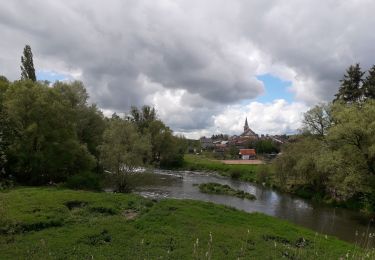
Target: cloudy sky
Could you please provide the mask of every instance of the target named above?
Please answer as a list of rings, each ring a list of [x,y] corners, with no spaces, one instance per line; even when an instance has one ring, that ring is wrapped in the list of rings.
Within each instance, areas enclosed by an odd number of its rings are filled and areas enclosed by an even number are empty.
[[[221,132],[232,134],[240,133],[246,116],[254,132],[274,134],[292,133],[298,129],[303,112],[316,103],[331,100],[338,87],[338,81],[348,66],[358,61],[365,70],[375,63],[375,1],[371,0],[290,0],[286,1],[270,0],[237,1],[217,0],[195,0],[177,1],[167,0],[149,1],[135,0],[77,1],[3,0],[0,9],[0,73],[12,80],[20,78],[20,57],[25,44],[31,45],[38,79],[59,80],[82,80],[89,91],[91,102],[97,103],[107,115],[128,111],[131,105],[152,105],[156,107],[159,115],[174,131],[192,138]]]

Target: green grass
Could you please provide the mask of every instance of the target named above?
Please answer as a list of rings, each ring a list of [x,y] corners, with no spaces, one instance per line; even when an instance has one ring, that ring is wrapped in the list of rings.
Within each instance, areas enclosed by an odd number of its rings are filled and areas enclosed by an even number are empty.
[[[216,160],[208,158],[203,155],[196,155],[186,154],[184,158],[184,164],[183,168],[188,170],[195,171],[213,171],[217,172],[222,175],[234,178],[237,178],[244,181],[255,182],[256,180],[256,173],[257,165],[228,165]]]
[[[291,259],[339,259],[349,252],[351,260],[354,252],[358,258],[364,252],[354,245],[329,237],[324,236],[275,218],[256,213],[250,214],[215,204],[188,200],[164,200],[157,202],[145,199],[135,195],[100,193],[49,188],[17,188],[0,194],[0,259],[208,259],[278,259],[285,256]],[[126,214],[132,212],[134,219],[128,219]],[[370,257],[374,257],[373,252],[368,252]]]
[[[244,199],[245,198],[250,200],[254,200],[256,199],[255,195],[245,192],[241,190],[236,190],[232,188],[228,185],[224,185],[217,183],[203,183],[199,185],[199,187],[200,191],[204,193],[214,194],[225,195],[233,196]]]

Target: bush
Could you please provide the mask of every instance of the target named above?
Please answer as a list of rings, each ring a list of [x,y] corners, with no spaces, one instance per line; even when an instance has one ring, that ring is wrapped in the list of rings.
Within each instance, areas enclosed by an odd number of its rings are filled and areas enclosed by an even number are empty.
[[[66,187],[73,189],[78,189],[89,190],[100,191],[101,189],[101,182],[99,176],[96,174],[88,172],[84,173],[78,174],[72,176],[67,179],[66,183]]]
[[[267,165],[259,165],[256,172],[256,180],[258,183],[262,183],[269,184],[270,180],[271,172],[270,167]]]
[[[230,175],[232,179],[239,179],[241,176],[241,171],[237,169],[231,169],[230,171]]]

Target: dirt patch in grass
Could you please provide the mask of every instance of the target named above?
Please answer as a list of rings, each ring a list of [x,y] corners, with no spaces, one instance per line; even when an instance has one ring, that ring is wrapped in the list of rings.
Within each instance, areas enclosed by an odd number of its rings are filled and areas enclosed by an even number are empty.
[[[81,208],[85,207],[88,203],[88,202],[76,200],[71,200],[73,201],[68,201],[63,204],[70,210],[72,210],[76,208]]]
[[[127,220],[132,220],[137,218],[139,214],[138,212],[132,209],[126,209],[128,210],[124,210],[122,214]]]
[[[264,162],[260,160],[222,160],[219,162],[225,163],[223,164],[234,165],[240,165],[238,164],[245,165],[255,165],[264,164]]]

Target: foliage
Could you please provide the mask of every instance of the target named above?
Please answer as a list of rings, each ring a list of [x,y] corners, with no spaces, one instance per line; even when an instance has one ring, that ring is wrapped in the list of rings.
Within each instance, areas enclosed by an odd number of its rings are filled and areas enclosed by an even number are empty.
[[[11,143],[7,149],[7,156],[8,158],[7,167],[11,173],[15,176],[17,181],[27,184],[42,184],[52,181],[54,182],[63,181],[70,175],[78,171],[92,170],[94,163],[94,159],[87,149],[86,145],[79,142],[76,135],[76,127],[75,113],[74,109],[70,107],[65,98],[55,89],[48,86],[30,81],[19,81],[9,85],[4,95],[4,107],[7,117],[12,128],[12,132],[5,138]]]
[[[114,194],[46,188],[21,188],[0,193],[0,229],[2,233],[0,241],[0,259],[7,259],[135,259],[192,259],[195,251],[196,255],[204,259],[211,236],[211,249],[212,259],[280,259],[287,255],[296,259],[342,259],[350,251],[349,259],[355,252],[355,257],[361,258],[366,253],[372,253],[361,249],[358,245],[350,244],[329,236],[325,236],[278,219],[257,213],[249,213],[210,203],[188,200],[163,200],[157,203],[132,194]],[[39,230],[16,233],[11,233],[16,226],[39,227]],[[130,211],[135,212],[139,215],[133,220],[128,220],[123,214]],[[65,205],[70,201],[83,202],[77,207],[70,209]],[[303,240],[309,242],[308,246],[300,246]],[[100,208],[108,210],[96,210]]]
[[[70,106],[74,111],[74,116],[76,132],[78,138],[81,143],[86,144],[88,151],[98,159],[99,155],[98,147],[102,142],[102,138],[104,130],[106,126],[103,114],[95,104],[91,105],[88,105],[88,100],[89,96],[82,82],[76,81],[70,83],[56,82],[53,86],[68,102]]]
[[[245,198],[250,200],[254,200],[256,199],[255,195],[245,192],[241,190],[236,190],[232,188],[228,185],[224,185],[217,183],[203,183],[199,185],[199,187],[200,191],[204,193],[214,194],[225,195],[233,196],[244,199]]]
[[[268,139],[261,139],[263,140],[258,140],[255,144],[256,153],[261,154],[278,153],[279,151],[278,147],[276,145],[272,140]]]
[[[365,74],[361,69],[359,64],[358,63],[355,65],[353,65],[349,67],[346,71],[346,73],[341,81],[341,85],[338,92],[335,96],[335,101],[342,101],[346,103],[354,103],[359,102],[362,98],[363,94],[362,89],[363,79],[363,75]]]
[[[270,169],[270,165],[264,164],[260,165],[259,165],[256,170],[256,182],[263,184],[267,184],[267,185],[271,184],[271,180]]]
[[[104,131],[103,140],[103,144],[99,146],[101,157],[101,161],[105,168],[113,174],[117,181],[117,190],[121,192],[128,192],[130,188],[126,179],[128,174],[133,173],[138,167],[143,166],[148,163],[151,151],[151,145],[148,136],[142,136],[137,132],[137,128],[129,121],[121,119],[112,119],[109,123],[108,128]]]
[[[84,173],[78,174],[68,177],[65,186],[71,189],[89,190],[98,191],[102,190],[101,189],[101,181],[100,177],[96,174],[90,172],[86,172]]]
[[[31,49],[32,48],[28,45],[24,46],[23,55],[21,58],[21,78],[22,80],[26,80],[28,79],[35,82],[36,80],[36,76],[33,61],[33,55]]]
[[[329,104],[319,104],[314,107],[308,111],[304,114],[303,124],[304,126],[303,131],[315,135],[322,137],[326,135],[329,128],[332,124],[331,108]]]
[[[7,178],[6,169],[7,158],[6,153],[7,149],[10,142],[7,138],[7,136],[10,136],[11,129],[10,126],[6,111],[5,112],[4,101],[4,95],[9,85],[8,83],[9,83],[7,79],[6,78],[1,76],[0,79],[0,185],[5,182],[6,176]]]
[[[331,201],[340,202],[350,201],[356,198],[360,207],[375,208],[375,202],[371,194],[375,194],[375,117],[375,100],[368,100],[360,105],[335,102],[329,109],[332,122],[326,129],[323,135],[317,131],[311,131],[309,135],[300,136],[294,143],[290,143],[284,146],[281,154],[273,163],[274,169],[273,180],[275,185],[292,192],[318,197]]]
[[[167,167],[172,168],[181,166],[183,162],[183,156],[186,149],[184,139],[185,138],[173,136],[172,130],[168,127],[160,120],[157,117],[155,109],[148,106],[144,106],[140,109],[133,107],[131,109],[131,114],[130,118],[131,122],[134,122],[137,127],[139,132],[143,135],[149,135],[150,139],[152,152],[151,157],[151,161],[154,165],[158,165],[165,168]]]
[[[363,87],[365,99],[375,99],[375,65],[373,65],[371,69],[368,71],[368,75],[366,77],[363,82]]]
[[[337,101],[349,104],[357,103],[361,103],[366,100],[375,98],[375,64],[369,69],[365,78],[363,78],[366,73],[362,71],[358,63],[351,66],[346,70],[346,73],[341,81],[341,85],[338,92],[335,96],[334,102],[338,102]]]

